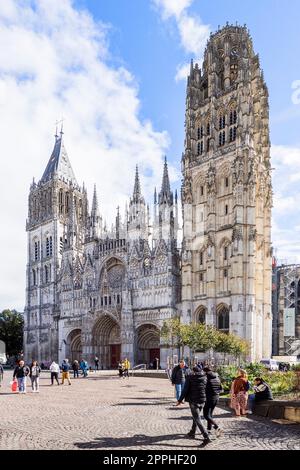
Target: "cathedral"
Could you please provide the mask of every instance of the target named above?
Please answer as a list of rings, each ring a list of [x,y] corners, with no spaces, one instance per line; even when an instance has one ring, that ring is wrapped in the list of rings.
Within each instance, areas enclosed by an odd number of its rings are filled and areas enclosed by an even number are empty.
[[[153,216],[144,199],[137,167],[131,196],[124,218],[117,213],[113,227],[108,231],[100,214],[95,187],[90,210],[86,190],[78,184],[63,142],[63,132],[55,136],[54,148],[41,180],[30,187],[27,225],[28,253],[24,340],[24,349],[27,359],[34,357],[41,361],[84,358],[91,363],[96,355],[104,368],[116,367],[120,358],[128,357],[133,364],[150,363],[157,357],[164,368],[172,351],[159,334],[165,320],[180,316],[182,323],[199,322],[214,326],[223,332],[231,332],[248,340],[250,345],[249,359],[255,360],[270,356],[272,329],[271,298],[272,258],[271,229],[272,187],[271,179],[268,92],[257,55],[254,51],[250,34],[246,26],[227,25],[210,36],[205,52],[202,68],[192,62],[187,84],[185,128],[185,148],[182,158],[182,180],[181,203],[183,218],[182,244],[178,243],[178,201],[170,186],[167,161],[165,159],[160,192],[154,193]]]

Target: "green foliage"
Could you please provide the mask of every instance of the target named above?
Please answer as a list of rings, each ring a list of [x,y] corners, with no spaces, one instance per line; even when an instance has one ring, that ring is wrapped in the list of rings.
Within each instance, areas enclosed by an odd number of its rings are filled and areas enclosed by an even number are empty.
[[[9,356],[16,355],[23,349],[23,318],[21,314],[14,310],[4,309],[0,314],[0,340],[4,341],[6,345],[6,352]]]
[[[287,372],[280,372],[275,371],[271,372],[267,371],[263,365],[258,363],[243,364],[243,369],[247,371],[249,381],[252,387],[256,377],[260,377],[267,382],[270,386],[274,396],[289,393],[295,391],[297,386],[297,376],[293,371]],[[216,370],[220,377],[225,394],[229,393],[233,379],[237,376],[238,368],[234,366],[220,366]],[[250,393],[254,391],[251,388]]]
[[[300,371],[300,363],[298,364],[296,364],[292,365],[292,370],[295,371]]]

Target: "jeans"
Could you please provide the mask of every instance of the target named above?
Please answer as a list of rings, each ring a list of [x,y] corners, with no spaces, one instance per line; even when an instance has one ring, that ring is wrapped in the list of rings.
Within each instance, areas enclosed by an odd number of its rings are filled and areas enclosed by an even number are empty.
[[[19,377],[21,378],[17,378],[18,384],[18,388],[19,392],[26,392],[26,377]]]
[[[201,433],[205,438],[208,437],[208,434],[201,422],[201,413],[203,406],[203,404],[198,404],[190,402],[191,403],[189,403],[193,419],[193,423],[191,433],[195,434],[197,425]]]
[[[248,409],[249,411],[253,411],[253,409],[255,402],[255,394],[252,394],[248,395]]]
[[[51,372],[51,383],[53,386],[54,379],[54,377],[56,381],[59,386],[58,376],[58,372]]]
[[[181,395],[183,386],[185,385],[181,383],[182,384],[175,384],[176,396],[177,401],[178,401]]]
[[[213,412],[218,402],[218,398],[214,399],[208,399],[205,404],[204,407],[203,411],[204,417],[207,421],[207,429],[210,430],[212,429],[212,425],[216,430],[218,427],[217,423],[213,420]]]
[[[35,391],[39,391],[39,377],[35,376],[32,376],[31,379],[32,390]]]
[[[74,378],[76,377],[79,378],[79,373],[78,369],[74,369],[76,370],[73,370]]]

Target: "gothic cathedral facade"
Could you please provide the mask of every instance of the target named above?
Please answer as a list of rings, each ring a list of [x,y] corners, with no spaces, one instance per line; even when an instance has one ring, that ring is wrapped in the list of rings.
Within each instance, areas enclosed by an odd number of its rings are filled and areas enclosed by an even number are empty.
[[[133,193],[122,219],[118,210],[114,225],[108,231],[100,213],[95,188],[90,211],[85,187],[79,187],[64,146],[63,133],[55,136],[54,148],[41,180],[30,187],[27,225],[28,239],[28,254],[24,339],[24,351],[27,358],[36,358],[40,361],[86,358],[90,363],[97,355],[103,368],[115,367],[120,358],[127,357],[135,364],[149,363],[159,356],[161,366],[165,367],[170,352],[161,337],[160,331],[165,320],[178,316],[186,323],[197,321],[212,325],[219,329],[232,332],[248,340],[251,345],[250,359],[270,357],[272,324],[271,311],[271,211],[272,203],[268,103],[268,91],[247,28],[228,25],[211,36],[206,49],[202,69],[192,63],[187,87],[185,151],[182,158],[182,192],[183,236],[181,250],[178,244],[178,202],[170,187],[167,160],[164,164],[161,191],[154,195],[153,218],[143,196],[137,168],[135,176]]]

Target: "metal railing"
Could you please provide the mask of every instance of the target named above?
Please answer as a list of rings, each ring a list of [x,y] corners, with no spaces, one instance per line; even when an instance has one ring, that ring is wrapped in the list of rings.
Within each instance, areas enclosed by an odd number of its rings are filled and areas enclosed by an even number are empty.
[[[141,364],[134,366],[131,370],[131,375],[133,376],[135,370],[146,370],[147,368],[147,364]]]

